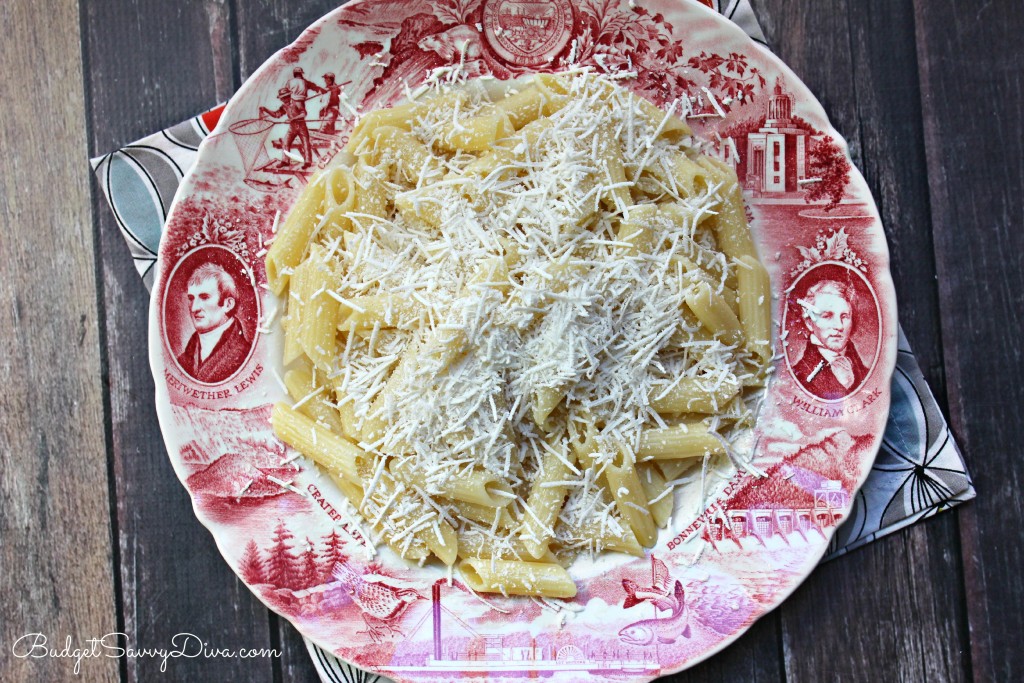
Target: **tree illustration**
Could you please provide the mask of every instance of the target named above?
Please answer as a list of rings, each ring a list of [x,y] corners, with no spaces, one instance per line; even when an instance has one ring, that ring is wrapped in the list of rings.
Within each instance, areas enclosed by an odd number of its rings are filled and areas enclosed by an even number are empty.
[[[469,17],[475,3],[470,0],[437,0],[432,7],[433,13],[438,19],[446,24],[465,24],[469,22]]]
[[[348,556],[342,552],[344,541],[334,528],[324,542],[324,547],[321,553],[321,568],[324,579],[329,581],[334,574],[334,570],[339,564],[348,560]]]
[[[268,582],[279,588],[289,588],[293,586],[295,575],[295,556],[292,552],[292,546],[293,535],[287,528],[282,520],[279,520],[273,534],[271,546],[267,551],[268,557],[266,564],[266,578]]]
[[[821,179],[817,182],[810,183],[804,199],[809,203],[828,198],[829,202],[825,207],[825,211],[830,211],[838,207],[845,194],[846,185],[849,181],[850,165],[838,144],[828,136],[811,141],[808,151],[808,170],[810,177]]]
[[[321,584],[319,566],[318,566],[316,553],[312,541],[307,537],[305,541],[306,548],[301,555],[299,571],[295,582],[297,588],[304,589]]]
[[[364,573],[371,574],[385,574],[385,565],[375,558],[366,564],[366,569]]]
[[[699,56],[690,57],[686,65],[707,75],[710,89],[731,98],[741,101],[752,99],[756,91],[764,87],[765,79],[762,73],[755,67],[750,65],[746,57],[739,53],[730,53],[726,56],[701,51]]]
[[[246,546],[245,550],[240,563],[240,573],[244,581],[249,584],[253,585],[266,582],[266,578],[264,564],[259,549],[254,540],[250,540]]]
[[[643,7],[623,8],[618,0],[590,0],[577,5],[583,28],[574,42],[576,62],[593,64],[603,69],[625,69],[636,73],[635,85],[657,104],[664,104],[696,89],[696,83],[685,75],[683,45],[675,37],[673,27],[661,13],[653,14]]]

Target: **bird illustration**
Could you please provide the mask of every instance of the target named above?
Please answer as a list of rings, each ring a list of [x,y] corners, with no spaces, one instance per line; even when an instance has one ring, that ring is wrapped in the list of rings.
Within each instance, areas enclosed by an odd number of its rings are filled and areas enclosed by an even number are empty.
[[[680,609],[679,594],[674,589],[668,569],[664,562],[652,557],[652,585],[648,587],[640,587],[636,582],[629,579],[623,579],[622,584],[626,594],[623,607],[630,608],[643,602],[650,602],[659,610],[668,610],[674,613]]]
[[[367,630],[358,632],[367,634],[373,642],[380,643],[386,635],[405,634],[396,626],[411,605],[424,597],[412,589],[399,584],[405,583],[399,580],[377,574],[358,574],[345,561],[334,568],[334,578],[347,585],[347,590],[353,601],[360,607]]]

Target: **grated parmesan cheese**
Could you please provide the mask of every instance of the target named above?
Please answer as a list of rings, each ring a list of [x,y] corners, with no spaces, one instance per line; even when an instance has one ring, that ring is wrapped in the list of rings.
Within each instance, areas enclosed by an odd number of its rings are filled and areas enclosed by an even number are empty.
[[[422,88],[406,92],[418,113],[409,123],[410,134],[431,154],[399,173],[401,158],[389,150],[376,150],[380,162],[359,192],[382,191],[393,210],[378,212],[325,210],[314,233],[333,278],[325,293],[345,310],[336,364],[323,370],[367,457],[359,472],[365,483],[358,513],[372,528],[374,537],[423,562],[429,540],[445,543],[441,525],[480,536],[496,557],[516,554],[512,540],[549,542],[562,559],[601,552],[632,534],[608,484],[609,465],[636,461],[643,431],[674,423],[651,406],[690,381],[714,395],[723,387],[764,385],[764,363],[740,344],[713,337],[687,309],[686,294],[703,282],[721,296],[744,264],[719,252],[710,223],[730,197],[724,183],[687,190],[672,169],[680,153],[696,159],[702,150],[692,136],[667,135],[678,116],[693,116],[690,99],[678,100],[662,113],[603,76],[575,67],[562,76],[565,101],[538,126],[529,125],[496,143],[492,166],[469,153],[446,153],[452,132],[465,133],[472,118],[495,110],[485,86],[466,86],[459,64],[433,71]],[[728,425],[714,419],[708,432],[723,442],[727,458],[704,457],[698,481],[703,501],[710,477],[729,464],[755,473],[751,458],[716,429],[750,428],[756,408],[732,397],[714,406],[729,417]],[[488,514],[469,515],[449,497],[453,483],[478,472],[501,484],[491,495],[510,502]],[[553,518],[543,520],[530,495],[534,489],[564,491],[564,505]],[[585,458],[570,457],[564,444],[589,425],[591,450]],[[652,503],[672,494],[672,485],[697,487],[697,476],[675,480]],[[296,408],[321,396],[323,385],[295,403]],[[607,149],[619,151],[617,169],[603,159]],[[536,420],[542,397],[558,399]],[[375,142],[362,140],[355,151],[370,154]],[[372,325],[359,325],[355,314],[374,317]],[[721,105],[706,91],[711,108],[722,115]],[[352,226],[344,232],[333,229],[339,219]],[[628,487],[613,491],[620,499],[632,495]],[[646,507],[627,501],[623,506],[645,513]]]

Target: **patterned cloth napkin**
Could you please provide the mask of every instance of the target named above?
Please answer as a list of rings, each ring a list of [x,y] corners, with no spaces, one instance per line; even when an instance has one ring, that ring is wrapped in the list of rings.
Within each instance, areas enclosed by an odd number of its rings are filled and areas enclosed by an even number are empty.
[[[824,562],[974,497],[976,493],[958,448],[901,329],[897,365],[892,381],[892,405],[881,448],[867,481],[857,495],[848,520],[834,535]],[[90,161],[147,288],[152,287],[163,224],[181,179],[195,162],[199,145],[216,125],[224,105]],[[362,683],[383,683],[388,679],[358,670],[330,655],[307,640],[306,644],[323,681],[358,681]],[[748,0],[698,0],[720,12],[743,29],[754,40],[765,45],[764,35]]]

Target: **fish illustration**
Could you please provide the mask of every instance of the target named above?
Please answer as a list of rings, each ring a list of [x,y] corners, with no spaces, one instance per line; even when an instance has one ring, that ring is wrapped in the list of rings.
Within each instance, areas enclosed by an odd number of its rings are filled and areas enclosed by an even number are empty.
[[[676,607],[669,616],[641,620],[623,627],[619,632],[619,639],[628,644],[644,646],[653,644],[657,642],[665,644],[674,643],[680,637],[689,638],[691,634],[689,622],[690,614],[685,602],[685,595],[681,582],[677,580],[674,585],[673,597]]]
[[[651,602],[660,611],[668,610],[674,612],[678,609],[679,605],[672,591],[671,578],[667,567],[664,562],[652,557],[652,585],[648,587],[640,587],[636,582],[629,579],[623,579],[622,584],[627,595],[623,604],[623,608],[630,608],[643,602]]]

